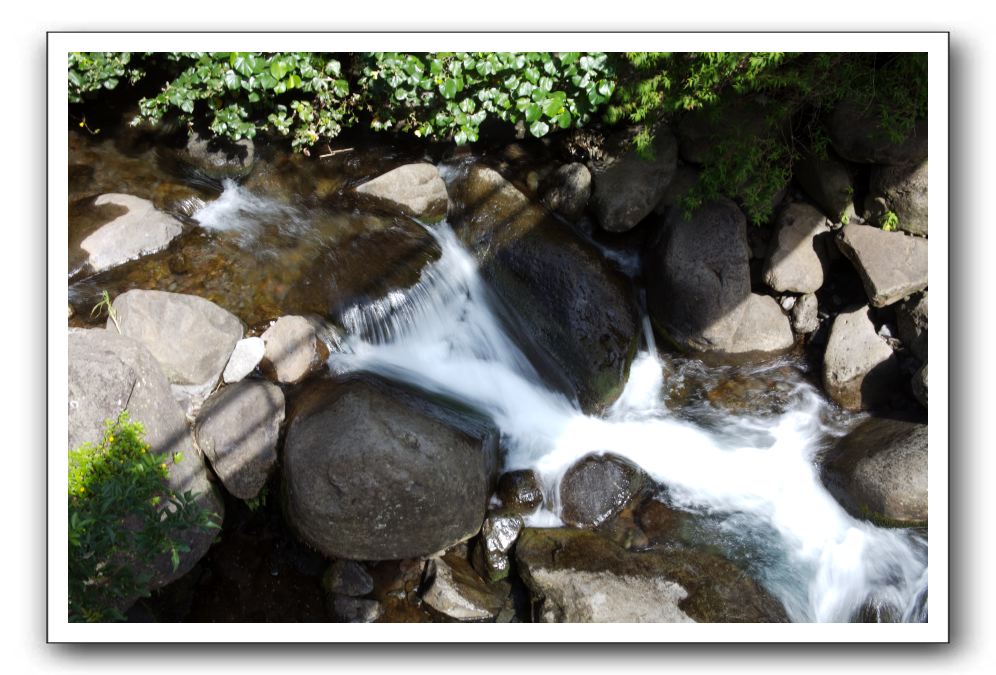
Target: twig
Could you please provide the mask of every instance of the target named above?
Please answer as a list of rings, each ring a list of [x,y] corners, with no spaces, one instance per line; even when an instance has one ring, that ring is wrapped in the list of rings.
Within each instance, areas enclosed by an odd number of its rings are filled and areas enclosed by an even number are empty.
[[[327,144],[328,153],[320,155],[319,158],[325,158],[334,156],[343,153],[350,152],[354,150],[354,148],[347,148],[332,150],[330,146]]]

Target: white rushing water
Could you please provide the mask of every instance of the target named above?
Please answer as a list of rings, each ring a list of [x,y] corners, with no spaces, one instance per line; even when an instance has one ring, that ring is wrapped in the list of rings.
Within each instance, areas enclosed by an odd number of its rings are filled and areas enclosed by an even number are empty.
[[[710,516],[717,524],[717,536],[753,552],[747,557],[760,562],[749,571],[784,604],[792,621],[849,621],[864,607],[879,608],[904,621],[926,620],[927,543],[908,531],[879,528],[849,516],[822,486],[813,457],[831,430],[822,422],[828,404],[814,388],[799,380],[781,414],[764,417],[727,416],[719,430],[676,417],[663,405],[667,385],[648,324],[645,328],[647,348],[636,357],[624,392],[603,419],[585,415],[567,398],[544,387],[522,350],[508,337],[496,315],[474,259],[445,224],[432,230],[442,249],[442,257],[424,270],[421,280],[410,289],[394,292],[379,301],[349,310],[342,318],[349,334],[346,350],[329,360],[333,369],[370,371],[467,402],[491,417],[501,431],[506,454],[504,469],[533,468],[543,481],[548,508],[532,517],[528,524],[544,526],[557,525],[557,486],[566,469],[585,454],[610,452],[630,459],[666,488],[674,507]]]

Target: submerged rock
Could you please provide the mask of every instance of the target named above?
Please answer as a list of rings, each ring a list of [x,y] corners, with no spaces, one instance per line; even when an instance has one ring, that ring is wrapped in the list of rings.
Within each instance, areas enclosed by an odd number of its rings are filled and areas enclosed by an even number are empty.
[[[378,206],[394,210],[406,216],[429,222],[437,221],[446,215],[448,200],[445,185],[434,165],[427,163],[417,163],[401,166],[364,183],[355,188],[356,193],[369,199]]]
[[[853,515],[870,518],[892,524],[921,525],[928,521],[928,441],[927,425],[899,420],[872,418],[864,422],[838,441],[834,448],[828,453],[823,466],[823,479],[828,488]]]
[[[339,383],[320,381],[301,395],[288,428],[283,455],[283,472],[287,518],[302,539],[329,557],[358,560],[385,560],[426,557],[472,537],[479,531],[493,484],[497,460],[497,439],[494,431],[479,421],[422,397],[360,381]]]
[[[840,313],[834,321],[824,356],[823,381],[827,393],[842,407],[852,410],[860,410],[872,408],[887,402],[896,390],[899,379],[898,361],[891,347],[876,331],[867,306],[853,311]]]
[[[674,549],[629,552],[595,534],[579,530],[526,528],[516,544],[516,556],[521,576],[533,595],[538,622],[786,622],[787,618],[781,605],[732,564],[716,556],[687,549]]]
[[[561,480],[559,491],[561,507],[560,515],[565,523],[578,527],[596,527],[621,511],[639,491],[645,480],[643,472],[636,466],[624,458],[610,454],[606,455],[592,455],[582,458],[568,469]]]
[[[284,396],[279,388],[267,382],[244,381],[223,388],[208,399],[198,414],[195,430],[198,443],[228,492],[239,499],[248,500],[256,498],[277,466],[277,445],[281,423],[284,419]]]
[[[94,207],[111,206],[123,211],[84,238],[78,246],[88,255],[87,262],[92,271],[98,272],[112,268],[134,259],[165,249],[182,231],[182,225],[174,218],[157,210],[150,201],[126,194],[102,194],[93,201]]]
[[[454,176],[450,186],[455,208],[454,229],[479,259],[483,276],[512,315],[510,323],[522,322],[518,330],[525,338],[527,354],[536,361],[541,374],[553,373],[554,385],[569,385],[586,411],[593,412],[614,400],[620,392],[639,341],[639,321],[633,294],[625,278],[611,266],[594,246],[581,239],[493,170],[477,164]]]
[[[216,514],[215,522],[220,524],[224,514],[224,504],[210,482],[204,459],[195,444],[183,412],[172,396],[169,384],[160,366],[146,347],[133,338],[121,335],[113,330],[71,330],[69,334],[69,448],[74,449],[87,442],[96,443],[102,438],[105,420],[116,418],[122,410],[128,410],[131,420],[142,424],[152,452],[160,455],[168,467],[167,485],[180,492],[189,491],[196,495],[198,504]],[[180,554],[180,566],[174,571],[168,553],[151,560],[138,561],[140,570],[152,573],[151,587],[158,588],[188,573],[214,542],[216,531],[187,531],[179,537],[190,550]]]

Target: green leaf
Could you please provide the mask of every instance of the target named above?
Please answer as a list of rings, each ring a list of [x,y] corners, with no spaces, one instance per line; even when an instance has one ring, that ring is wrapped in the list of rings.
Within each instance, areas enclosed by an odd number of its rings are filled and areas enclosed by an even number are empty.
[[[457,132],[454,136],[454,140],[457,145],[463,145],[467,143],[468,139],[467,133],[462,130]]]
[[[457,92],[457,83],[455,79],[451,78],[447,78],[439,87],[440,92],[445,99],[449,100],[454,98]]]
[[[250,54],[240,54],[235,59],[232,65],[235,71],[244,77],[248,77],[252,75],[256,67],[256,59],[254,55]]]
[[[270,63],[269,73],[276,79],[282,79],[288,71],[288,65],[282,61],[275,60]]]
[[[532,103],[527,106],[524,111],[525,115],[525,119],[527,123],[532,123],[539,119],[541,115],[541,109],[538,104]]]
[[[541,121],[535,121],[529,128],[531,134],[536,137],[541,137],[547,134],[549,130],[549,126],[545,122]]]
[[[227,70],[224,76],[224,82],[226,87],[230,90],[234,90],[240,88],[240,78],[232,69]]]
[[[569,112],[565,111],[557,116],[554,120],[560,128],[565,129],[569,128],[572,120]]]

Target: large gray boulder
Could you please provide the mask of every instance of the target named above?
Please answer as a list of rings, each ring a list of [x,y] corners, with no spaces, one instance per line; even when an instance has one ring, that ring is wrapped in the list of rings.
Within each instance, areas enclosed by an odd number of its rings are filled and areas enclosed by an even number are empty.
[[[927,425],[900,420],[872,418],[864,422],[838,441],[826,457],[822,471],[824,483],[843,505],[854,515],[900,525],[924,525],[928,519],[928,440]]]
[[[172,396],[169,384],[161,368],[147,348],[135,339],[121,335],[113,330],[70,330],[69,335],[69,375],[68,443],[71,450],[87,442],[96,443],[102,438],[105,420],[116,418],[122,410],[127,410],[131,420],[142,423],[149,446],[169,466],[168,486],[180,492],[192,491],[201,506],[216,514],[216,522],[220,525],[224,512],[224,504],[209,481],[207,467],[195,444],[183,412]],[[142,561],[153,575],[152,582],[154,589],[185,575],[212,545],[216,531],[188,531],[180,539],[191,550],[181,554],[179,567],[174,571],[167,553],[154,560]]]
[[[296,403],[284,444],[283,474],[287,520],[303,540],[329,557],[359,560],[392,560],[430,556],[474,536],[481,526],[495,477],[498,441],[493,430],[479,423],[453,426],[458,413],[423,398],[359,381],[342,383],[316,382]]]
[[[834,150],[846,160],[861,163],[901,165],[917,163],[927,158],[927,120],[920,120],[906,137],[898,141],[894,140],[883,126],[878,108],[863,101],[842,101],[833,111],[827,123],[827,127]]]
[[[835,223],[846,222],[855,215],[854,198],[854,190],[850,173],[845,165],[832,156],[821,157],[810,154],[793,167],[795,177],[805,192],[823,211]]]
[[[79,244],[88,256],[87,263],[95,273],[123,264],[128,261],[165,249],[182,231],[182,226],[176,219],[155,209],[151,201],[126,194],[109,193],[101,195],[93,202],[95,206],[114,206],[125,211],[85,237]]]
[[[355,188],[356,193],[377,205],[416,219],[431,222],[439,220],[446,215],[448,199],[445,185],[434,165],[427,163],[416,163],[401,166],[364,183]]]
[[[848,225],[841,229],[836,241],[841,251],[852,263],[860,275],[871,305],[875,307],[884,307],[926,288],[928,284],[928,255],[927,240],[897,232],[890,232],[866,225]]]
[[[911,166],[878,166],[872,171],[870,179],[870,189],[867,203],[880,204],[882,209],[892,211],[897,216],[899,228],[912,234],[927,236],[928,232],[928,160]],[[882,218],[885,213],[872,213],[877,217]],[[872,212],[876,210],[873,205]]]
[[[195,431],[198,444],[228,492],[239,499],[248,500],[256,498],[276,467],[277,457],[277,445],[281,424],[284,419],[284,396],[279,388],[267,382],[255,381],[243,381],[223,388],[209,398],[198,414]]]
[[[174,395],[183,402],[201,399],[210,393],[219,380],[236,344],[244,334],[240,320],[226,310],[207,300],[196,296],[148,290],[131,290],[120,295],[112,301],[117,320],[108,319],[107,326],[110,331],[119,327],[122,334],[136,339],[146,346],[160,364],[169,381],[173,385]]]
[[[675,549],[630,552],[593,533],[581,530],[526,528],[516,544],[516,559],[521,577],[531,591],[536,619],[541,622],[654,622],[679,623],[702,622],[786,622],[787,618],[781,605],[734,565],[719,557],[693,550]]]
[[[303,316],[282,316],[260,336],[264,344],[264,352],[260,365],[264,373],[273,380],[283,384],[294,384],[321,368],[328,356],[328,351],[324,343],[319,337],[314,323]]]
[[[592,186],[592,176],[588,168],[583,163],[575,162],[561,166],[546,180],[542,190],[541,200],[546,207],[571,221],[577,221],[583,214],[591,194]]]
[[[646,482],[643,472],[629,461],[619,456],[609,455],[589,455],[579,460],[566,471],[560,482],[559,490],[562,521],[576,527],[594,528],[617,514],[632,500]]]
[[[624,232],[631,229],[652,212],[663,196],[674,175],[677,164],[677,143],[670,130],[662,127],[654,130],[654,140],[651,146],[653,159],[644,159],[638,154],[633,145],[634,130],[624,130],[616,133],[607,140],[605,158],[593,164],[592,169],[594,189],[592,195],[592,204],[599,226],[610,232]]]
[[[679,210],[673,210],[662,227],[650,241],[644,257],[648,309],[656,329],[676,346],[689,351],[742,356],[780,353],[792,347],[793,341],[790,325],[773,298],[751,293],[745,217],[735,204],[726,199],[705,204],[687,221]]]
[[[817,241],[830,233],[825,216],[808,203],[792,203],[780,213],[777,220],[777,234],[764,271],[764,282],[776,291],[806,294],[815,292],[822,286],[824,279],[823,261],[818,253],[823,242]]]
[[[639,316],[630,284],[593,245],[579,238],[495,171],[479,164],[454,174],[449,187],[455,208],[450,217],[457,233],[480,261],[482,275],[509,313],[512,330],[518,330],[528,355],[551,386],[577,397],[585,411],[597,411],[618,397],[639,341]]]
[[[926,291],[899,304],[896,308],[896,317],[899,336],[902,341],[921,362],[926,362],[928,357],[928,292]]]
[[[831,329],[824,357],[823,372],[823,384],[830,397],[843,407],[852,410],[859,410],[872,408],[888,401],[895,391],[900,379],[898,361],[891,347],[877,332],[870,316],[870,309],[866,306],[853,311],[840,313],[836,318]]]

